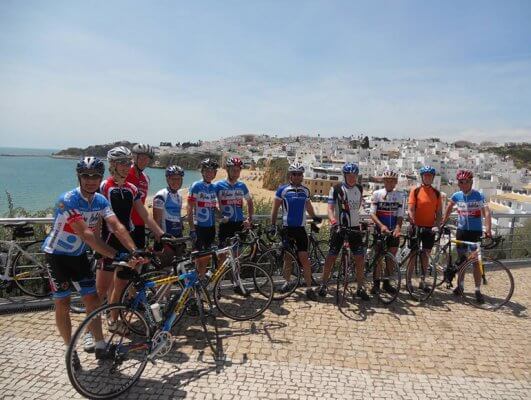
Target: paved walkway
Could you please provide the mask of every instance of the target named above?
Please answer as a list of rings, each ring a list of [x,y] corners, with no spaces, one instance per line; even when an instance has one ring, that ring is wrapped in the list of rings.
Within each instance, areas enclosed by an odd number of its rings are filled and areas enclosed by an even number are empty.
[[[239,323],[221,319],[221,332],[226,360],[214,364],[210,351],[198,345],[199,327],[192,321],[184,335],[179,336],[173,352],[163,358],[154,366],[149,364],[138,383],[123,397],[129,399],[155,399],[186,398],[209,399],[315,399],[403,399],[531,399],[531,325],[528,309],[531,305],[531,268],[513,268],[517,287],[510,306],[496,312],[481,310],[455,300],[450,293],[438,292],[429,304],[420,306],[408,302],[405,296],[388,310],[372,301],[363,306],[354,301],[344,315],[340,313],[330,297],[318,303],[307,303],[302,296],[274,305],[260,321]],[[0,399],[61,399],[80,398],[68,381],[64,364],[63,347],[55,330],[53,312],[0,315]]]

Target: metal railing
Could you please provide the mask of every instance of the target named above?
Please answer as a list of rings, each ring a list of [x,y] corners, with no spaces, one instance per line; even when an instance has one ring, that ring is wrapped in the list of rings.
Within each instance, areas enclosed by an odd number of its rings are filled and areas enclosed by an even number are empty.
[[[519,213],[500,213],[492,212],[494,234],[502,235],[505,239],[502,245],[493,250],[491,255],[501,259],[516,259],[531,262],[531,214]],[[22,224],[51,225],[53,218],[42,218],[21,217],[17,218],[0,218],[0,226],[12,224]],[[269,220],[270,215],[255,215],[255,219],[260,221]],[[370,219],[366,213],[361,215],[362,220]],[[327,215],[321,215],[322,219],[327,219]]]

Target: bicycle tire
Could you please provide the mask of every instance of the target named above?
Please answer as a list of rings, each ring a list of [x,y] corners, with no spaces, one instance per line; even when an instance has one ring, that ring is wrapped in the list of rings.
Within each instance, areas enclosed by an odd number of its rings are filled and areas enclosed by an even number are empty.
[[[112,399],[127,391],[137,382],[145,368],[150,348],[151,329],[141,312],[132,309],[128,306],[123,304],[113,304],[100,307],[87,316],[74,333],[66,353],[66,366],[69,380],[78,393],[92,399]],[[113,311],[120,315],[125,315],[130,321],[133,317],[145,327],[146,336],[139,336],[131,333],[123,334],[109,331],[106,324],[102,322],[103,337],[106,345],[107,357],[103,360],[96,360],[94,353],[88,353],[83,350],[83,336],[89,329],[93,332],[93,323],[104,318]],[[74,352],[79,356],[80,368],[75,367]],[[125,375],[130,368],[131,372],[130,377],[126,379]]]
[[[458,281],[460,286],[463,290],[463,296],[466,301],[479,308],[486,309],[494,311],[497,310],[509,302],[514,292],[514,279],[509,269],[502,263],[489,257],[483,257],[484,273],[480,287],[485,301],[482,305],[475,301],[475,282],[473,276],[474,265],[477,260],[468,260],[461,268],[459,272]]]
[[[318,273],[322,273],[329,247],[329,242],[325,240],[318,240],[314,241],[310,240],[308,252],[313,275]]]
[[[449,255],[447,250],[437,252],[434,256],[429,258],[430,268],[436,268],[436,280],[435,287],[439,287],[445,283],[450,283],[446,281],[446,276],[445,272],[448,267],[448,259]]]
[[[373,281],[376,279],[380,281],[383,285],[378,292],[378,299],[382,304],[388,305],[394,302],[398,296],[401,286],[401,274],[400,267],[395,257],[390,252],[386,252],[378,258],[380,259],[374,261],[373,270]],[[380,269],[379,277],[376,272],[376,263],[382,261],[383,258],[384,263]],[[393,265],[390,268],[389,265]]]
[[[336,293],[335,297],[336,305],[340,310],[347,306],[347,300],[350,294],[349,283],[350,279],[350,275],[353,270],[351,260],[348,260],[348,255],[343,254],[341,260],[339,267],[338,277],[336,281]]]
[[[301,280],[301,268],[298,260],[290,251],[279,248],[274,248],[267,251],[258,259],[257,264],[267,271],[273,280],[274,290],[273,300],[282,300],[293,294],[299,285]],[[284,265],[285,265],[284,260],[286,260],[286,264],[290,274],[290,280],[291,284],[287,292],[281,293],[280,289],[286,281],[283,275]]]
[[[211,300],[207,290],[202,287],[196,288],[196,298],[199,304],[199,315],[204,334],[205,343],[211,350],[216,361],[220,356],[222,347],[218,329],[217,319],[215,315]]]
[[[41,249],[43,240],[39,240],[31,243],[23,247],[23,250],[32,255],[39,264],[35,264],[33,260],[27,258],[20,250],[13,259],[12,270],[12,276],[16,285],[23,293],[36,298],[42,298],[51,296],[51,290],[49,276],[46,266],[45,267],[44,253]]]
[[[421,255],[420,251],[413,256],[415,257],[413,266],[411,269],[406,263],[406,287],[411,297],[415,300],[421,302],[427,301],[430,298],[434,291],[437,278],[437,268],[430,268],[429,261],[426,270],[425,279],[424,283],[428,289],[421,289],[422,276]]]

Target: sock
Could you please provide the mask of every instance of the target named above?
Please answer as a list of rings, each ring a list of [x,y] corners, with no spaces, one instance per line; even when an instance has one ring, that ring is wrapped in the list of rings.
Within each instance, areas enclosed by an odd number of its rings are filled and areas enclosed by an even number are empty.
[[[475,289],[476,292],[480,292],[480,286],[476,286]]]

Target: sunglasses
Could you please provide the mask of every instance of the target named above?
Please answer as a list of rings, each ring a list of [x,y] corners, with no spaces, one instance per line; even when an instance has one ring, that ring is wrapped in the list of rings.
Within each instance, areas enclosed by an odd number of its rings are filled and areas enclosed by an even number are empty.
[[[120,165],[131,165],[131,160],[117,160],[114,162]]]
[[[79,174],[79,176],[84,179],[91,179],[93,180],[98,179],[102,179],[103,175],[101,174],[96,173],[92,174],[87,173],[86,173]]]
[[[299,172],[292,172],[291,175],[294,176],[303,176],[303,173]]]
[[[469,179],[465,180],[458,180],[458,184],[466,184],[471,182],[471,180],[467,180]]]

